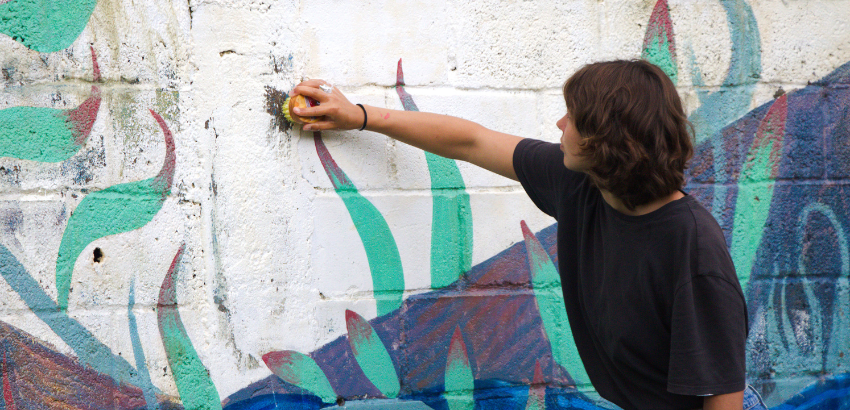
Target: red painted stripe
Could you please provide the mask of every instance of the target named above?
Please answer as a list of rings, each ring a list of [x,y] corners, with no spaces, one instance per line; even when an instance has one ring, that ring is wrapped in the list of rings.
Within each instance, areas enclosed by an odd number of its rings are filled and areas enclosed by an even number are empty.
[[[9,379],[8,374],[9,373],[7,363],[6,353],[4,350],[3,357],[3,381],[3,393],[4,403],[7,410],[16,410],[12,393],[11,383]]]
[[[170,191],[173,180],[176,164],[175,144],[172,133],[163,119],[159,114],[152,110],[149,110],[159,125],[163,132],[166,146],[166,153],[162,168],[155,179],[155,183],[160,184],[163,194],[163,200]]]
[[[314,140],[317,153],[320,160],[325,170],[335,189],[354,189],[355,187],[352,181],[347,176],[334,160],[323,142],[320,132],[314,132]]]

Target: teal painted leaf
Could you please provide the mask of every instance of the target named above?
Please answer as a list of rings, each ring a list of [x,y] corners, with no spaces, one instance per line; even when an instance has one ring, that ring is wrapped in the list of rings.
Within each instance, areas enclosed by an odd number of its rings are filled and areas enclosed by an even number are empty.
[[[88,195],[81,201],[70,217],[60,244],[56,266],[56,283],[58,295],[58,305],[63,311],[67,310],[69,293],[74,264],[82,250],[94,240],[110,235],[131,231],[147,224],[161,208],[164,201],[170,192],[175,164],[174,141],[171,133],[164,121],[157,113],[150,111],[162,129],[165,137],[166,154],[163,166],[156,177],[145,180],[116,185]]]
[[[444,396],[447,401],[450,410],[471,410],[475,407],[474,394],[474,376],[468,358],[467,349],[459,327],[456,327],[451,339],[447,356],[444,380],[445,391]]]
[[[158,324],[163,344],[183,406],[187,409],[210,410],[222,408],[218,393],[210,377],[208,369],[202,363],[186,331],[179,313],[175,287],[178,274],[178,267],[186,245],[181,245],[170,266],[161,286],[157,308]]]
[[[742,288],[746,289],[770,209],[774,187],[774,183],[782,157],[783,144],[787,111],[787,95],[783,95],[774,101],[759,126],[738,180],[738,194],[735,208],[733,224],[731,254]]]
[[[520,221],[525,241],[535,298],[552,352],[554,361],[566,369],[577,386],[589,386],[590,381],[577,350],[572,334],[567,315],[559,275],[553,262],[536,237],[529,229],[525,221]]]
[[[72,44],[86,26],[96,5],[96,0],[11,0],[0,5],[0,32],[29,48],[42,53],[48,53],[63,50]]]
[[[374,296],[376,300],[378,315],[385,315],[401,307],[404,284],[404,276],[397,245],[386,221],[372,203],[360,194],[354,184],[332,158],[323,141],[319,132],[314,132],[314,140],[318,156],[337,193],[343,201],[357,230],[364,247],[372,276]]]
[[[400,390],[400,385],[398,376],[388,351],[379,337],[367,320],[351,310],[346,310],[346,323],[350,347],[359,366],[372,384],[387,398],[396,398]]]
[[[432,209],[431,256],[431,288],[444,287],[454,282],[471,268],[473,240],[472,218],[469,197],[462,177],[455,161],[425,151],[425,153],[431,179]],[[396,91],[406,111],[419,111],[411,95],[405,91],[402,60],[398,60]]]
[[[678,72],[675,43],[672,22],[670,18],[668,5],[666,0],[658,0],[651,15],[644,38],[641,58],[646,60],[662,69],[670,78],[675,85],[678,79]]]
[[[286,382],[311,392],[321,398],[324,403],[331,403],[335,402],[337,396],[332,387],[326,375],[318,365],[311,357],[295,351],[279,351],[277,352],[271,352],[263,355],[263,359],[269,369],[277,376]]]
[[[91,90],[91,96],[75,109],[63,110],[41,107],[14,107],[0,110],[0,157],[6,157],[43,162],[61,162],[76,154],[89,137],[98,113],[101,100],[99,87],[93,86]],[[94,48],[90,46],[95,82],[100,81],[100,72]]]
[[[545,386],[541,366],[539,360],[536,360],[532,384],[529,389],[528,399],[526,405],[526,410],[545,410]]]

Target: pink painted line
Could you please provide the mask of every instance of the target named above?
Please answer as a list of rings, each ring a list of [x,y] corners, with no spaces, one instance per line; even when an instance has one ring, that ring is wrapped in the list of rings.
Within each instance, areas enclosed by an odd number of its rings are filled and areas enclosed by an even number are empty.
[[[185,242],[178,250],[170,265],[170,266],[161,286],[158,301],[157,311],[158,313],[160,323],[168,313],[169,310],[176,310],[177,306],[175,283],[175,271],[177,264],[181,257],[185,249]]]
[[[666,38],[669,52],[675,61],[676,51],[673,33],[673,28],[672,21],[670,17],[668,4],[666,0],[658,0],[654,8],[650,18],[643,46],[647,48],[651,41],[662,36]]]
[[[173,181],[176,165],[175,143],[174,142],[173,135],[162,117],[157,113],[151,109],[150,112],[159,125],[163,132],[166,146],[166,153],[162,168],[155,179],[155,183],[160,184],[162,189],[163,197],[167,196],[170,191]]]
[[[352,341],[351,346],[355,355],[360,354],[359,349],[363,344],[364,342],[371,341],[373,329],[369,323],[362,316],[351,310],[346,310],[345,315],[349,339]]]
[[[9,372],[6,355],[6,351],[4,349],[3,358],[3,377],[2,381],[3,385],[3,397],[6,410],[16,410],[12,393],[11,383],[8,376]]]
[[[467,348],[465,343],[459,326],[456,326],[451,339],[447,359],[450,362],[455,362],[459,361],[465,367],[469,368],[469,361],[467,352]]]
[[[100,82],[101,80],[101,74],[99,66],[97,60],[96,54],[94,49],[93,46],[90,46],[93,68],[93,81],[96,82]]]
[[[320,132],[314,132],[314,140],[317,153],[320,160],[325,170],[335,189],[338,190],[342,189],[351,190],[356,189],[353,183],[335,161],[332,157],[326,146],[323,142]]]
[[[534,376],[533,377],[532,384],[537,385],[543,384],[544,382],[540,360],[538,358],[535,362]]]
[[[397,70],[397,75],[396,90],[402,103],[405,110],[408,111],[419,111],[411,95],[404,90],[404,76],[402,68],[402,60],[399,58]]]
[[[98,86],[92,86],[91,91],[91,96],[76,108],[66,112],[67,118],[67,122],[71,124],[73,134],[75,138],[75,144],[79,146],[83,145],[90,135],[94,122],[96,121],[101,101],[101,94]]]
[[[777,177],[781,160],[782,143],[784,138],[785,127],[787,120],[787,94],[783,94],[782,96],[775,100],[760,123],[750,152],[754,152],[758,148],[763,146],[768,143],[772,143],[772,148],[769,155],[772,166],[770,179],[774,179]]]

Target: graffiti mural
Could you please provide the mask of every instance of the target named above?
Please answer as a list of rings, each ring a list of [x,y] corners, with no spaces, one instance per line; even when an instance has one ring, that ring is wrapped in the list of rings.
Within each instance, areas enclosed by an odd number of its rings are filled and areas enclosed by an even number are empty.
[[[195,44],[216,44],[212,59],[192,61],[201,72],[211,61],[246,64],[236,73],[222,69],[221,81],[253,78],[265,84],[234,86],[257,94],[248,99],[173,75],[164,59],[155,63],[173,85],[166,89],[136,79],[102,74],[135,56],[111,41],[121,36],[116,32],[160,25],[162,8],[153,7],[137,19],[138,28],[108,27],[108,15],[131,14],[123,1],[0,0],[0,42],[4,55],[0,110],[0,409],[321,409],[355,403],[366,408],[473,409],[615,409],[594,391],[573,342],[557,272],[556,225],[534,230],[524,220],[512,228],[519,241],[473,264],[473,234],[487,227],[474,223],[474,196],[482,192],[461,163],[424,152],[421,167],[430,216],[424,237],[431,285],[416,290],[405,277],[405,239],[381,196],[405,197],[404,189],[379,189],[374,196],[368,176],[350,166],[350,141],[328,133],[301,134],[282,118],[281,105],[302,71],[321,70],[277,38],[266,45],[272,50],[268,72],[255,72],[254,55],[244,47],[266,30],[263,13],[281,13],[272,6],[236,1],[224,12],[220,4],[171,4],[184,26],[152,29],[196,34]],[[725,19],[720,30],[728,37],[728,66],[723,66],[718,84],[710,84],[712,67],[699,63],[678,3],[658,0],[646,7],[640,26],[644,35],[634,54],[660,66],[682,90],[694,94],[695,151],[685,190],[702,202],[720,222],[747,298],[751,330],[748,342],[748,379],[773,410],[850,409],[850,63],[830,65],[833,72],[769,99],[759,87],[773,87],[761,78],[770,63],[764,49],[768,24],[747,0],[719,0],[715,5]],[[234,200],[261,196],[274,188],[255,184],[265,152],[255,154],[250,177],[226,179],[233,169],[216,159],[224,145],[251,145],[224,130],[253,135],[239,114],[269,123],[259,140],[275,142],[250,148],[278,155],[277,163],[299,174],[298,178],[278,178],[281,185],[298,187],[267,198],[309,208],[314,224],[341,222],[356,241],[346,251],[365,260],[366,272],[350,272],[342,260],[339,272],[321,272],[309,263],[275,266],[273,270],[296,272],[282,281],[270,277],[224,289],[225,279],[249,275],[276,260],[266,248],[249,247],[236,263],[222,263],[222,249],[240,240],[233,225],[221,224],[221,217],[244,218],[240,212],[270,213],[271,206],[229,211],[222,186],[239,193]],[[25,57],[46,66],[84,50],[91,72],[52,67],[53,75],[23,80],[39,98],[20,98],[11,78]],[[334,300],[304,284],[304,276],[361,274],[369,277],[368,295],[348,292],[360,304]],[[395,81],[380,86],[386,104],[417,112],[428,94],[406,84],[401,59],[393,61]],[[237,314],[240,297],[259,300],[286,324],[238,340],[255,314]],[[203,36],[197,27],[228,29],[217,13],[238,15],[264,30],[238,30],[240,42]],[[288,220],[281,236],[294,243],[319,240]],[[66,83],[82,83],[83,94],[75,103],[68,104],[57,90]],[[117,254],[100,248],[129,234],[141,236]],[[89,173],[92,145],[99,147],[104,176]],[[308,305],[308,318],[295,317],[279,300]],[[46,236],[35,241],[20,232],[26,224],[39,224]],[[304,181],[311,160],[327,189]],[[316,310],[325,309],[341,329],[316,322]],[[66,182],[55,175],[71,167],[87,177]],[[341,216],[312,205],[319,199],[338,204]],[[292,334],[306,342],[292,346],[275,340]],[[214,108],[204,112],[204,91],[215,96]],[[186,234],[195,208],[201,228]],[[37,200],[51,210],[40,214],[28,211]],[[411,68],[406,56],[409,81],[427,73]],[[306,156],[297,152],[298,140],[308,142]],[[152,46],[164,50],[170,46],[156,38]]]

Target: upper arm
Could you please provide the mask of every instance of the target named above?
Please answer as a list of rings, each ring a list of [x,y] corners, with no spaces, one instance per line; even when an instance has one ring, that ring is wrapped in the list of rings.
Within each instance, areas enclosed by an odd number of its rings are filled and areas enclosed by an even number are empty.
[[[474,133],[474,137],[464,153],[462,160],[466,161],[498,174],[514,180],[518,180],[513,164],[513,154],[517,145],[523,138],[516,136],[491,130],[479,125]]]

